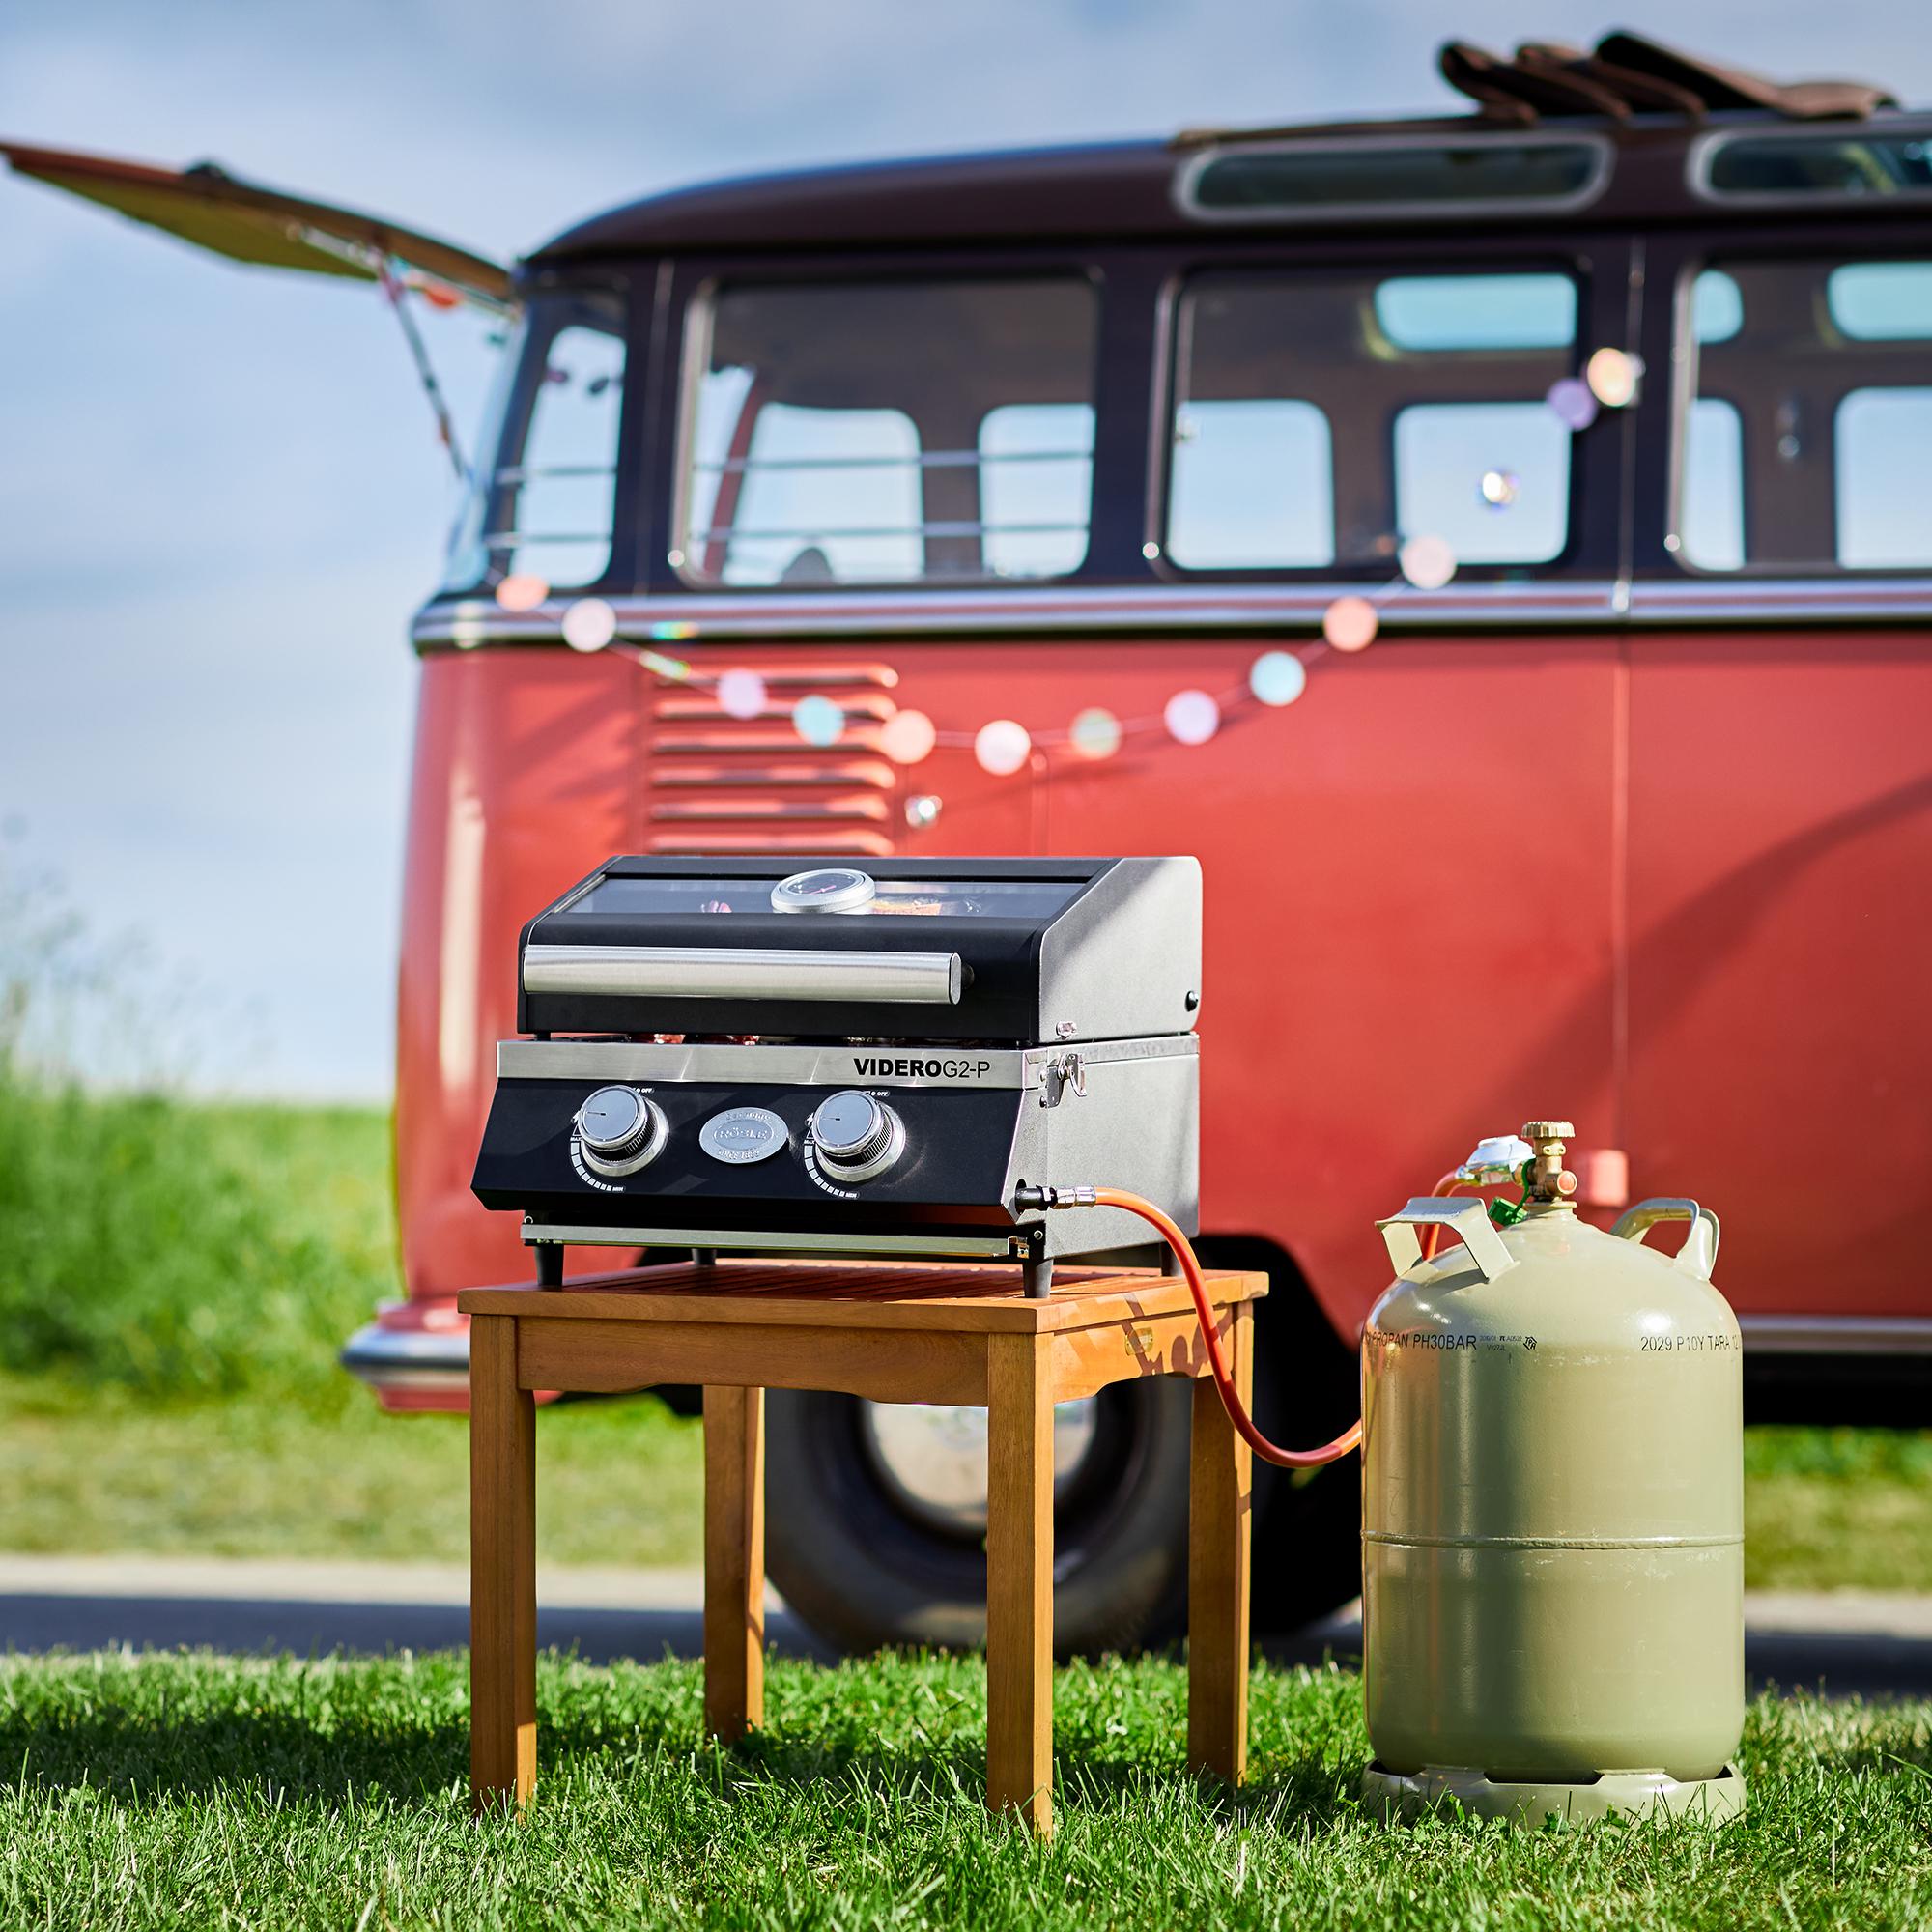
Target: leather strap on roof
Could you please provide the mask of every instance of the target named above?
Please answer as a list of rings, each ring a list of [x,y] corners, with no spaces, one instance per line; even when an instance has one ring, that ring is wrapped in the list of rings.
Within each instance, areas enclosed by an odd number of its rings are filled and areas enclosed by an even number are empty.
[[[1218,128],[1186,128],[1170,145],[1182,150],[1225,141],[1438,132],[1452,135],[1477,126],[1528,128],[1545,119],[1593,118],[1621,123],[1635,115],[1674,116],[1694,124],[1713,112],[1751,110],[1790,120],[1861,119],[1899,102],[1879,87],[1852,81],[1775,82],[1743,70],[1719,67],[1631,32],[1608,33],[1592,51],[1556,42],[1524,42],[1509,59],[1461,40],[1444,43],[1436,57],[1443,78],[1481,107],[1479,117],[1420,117],[1397,122],[1297,124],[1235,130]]]
[[[1630,32],[1614,32],[1598,43],[1597,57],[1693,92],[1709,109],[1759,109],[1796,120],[1863,118],[1882,108],[1898,106],[1898,99],[1885,89],[1855,81],[1824,80],[1779,84],[1745,70],[1725,68],[1704,62]]]
[[[1546,117],[1590,116],[1621,121],[1635,113],[1671,113],[1697,120],[1710,111],[1747,110],[1770,113],[1788,120],[1861,119],[1898,102],[1888,91],[1862,83],[1833,80],[1777,83],[1744,70],[1719,67],[1627,31],[1606,35],[1592,53],[1555,43],[1527,43],[1507,60],[1463,42],[1445,43],[1438,54],[1438,68],[1450,84],[1478,102],[1486,119],[1519,126]]]
[[[1582,49],[1556,43],[1526,43],[1518,48],[1517,65],[1528,69],[1561,71],[1608,92],[1634,113],[1676,114],[1692,121],[1703,119],[1706,105],[1698,95],[1689,88],[1616,64]]]
[[[1505,60],[1468,43],[1452,41],[1438,48],[1437,64],[1444,80],[1478,102],[1486,120],[1528,126],[1546,114],[1560,116],[1598,116],[1626,120],[1631,109],[1621,99],[1596,83],[1569,74],[1559,67]]]

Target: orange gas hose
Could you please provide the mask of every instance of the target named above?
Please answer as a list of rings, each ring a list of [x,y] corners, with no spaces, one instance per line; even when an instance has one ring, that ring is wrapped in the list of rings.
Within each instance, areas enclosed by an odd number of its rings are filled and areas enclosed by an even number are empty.
[[[1439,1225],[1432,1225],[1427,1230],[1423,1239],[1421,1258],[1425,1261],[1433,1260],[1438,1246],[1441,1231]],[[1457,1179],[1457,1171],[1451,1170],[1440,1178],[1432,1192],[1435,1197],[1444,1197],[1460,1190],[1463,1185]]]
[[[1333,1441],[1314,1450],[1296,1451],[1279,1448],[1261,1433],[1242,1405],[1224,1359],[1198,1261],[1186,1236],[1164,1211],[1137,1195],[1122,1190],[1100,1187],[1093,1189],[1093,1205],[1115,1207],[1138,1215],[1160,1233],[1179,1263],[1192,1295],[1207,1348],[1212,1376],[1222,1402],[1235,1428],[1255,1454],[1271,1464],[1292,1468],[1315,1467],[1336,1461],[1360,1445],[1363,1429],[1359,1420]]]

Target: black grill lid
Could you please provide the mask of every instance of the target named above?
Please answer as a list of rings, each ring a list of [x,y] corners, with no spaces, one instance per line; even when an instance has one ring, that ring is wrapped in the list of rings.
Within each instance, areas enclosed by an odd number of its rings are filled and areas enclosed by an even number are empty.
[[[724,1035],[1025,1042],[1110,1038],[1189,1030],[1200,992],[1200,868],[1193,859],[896,859],[780,857],[612,857],[524,927],[519,950],[519,1023],[524,1032]]]

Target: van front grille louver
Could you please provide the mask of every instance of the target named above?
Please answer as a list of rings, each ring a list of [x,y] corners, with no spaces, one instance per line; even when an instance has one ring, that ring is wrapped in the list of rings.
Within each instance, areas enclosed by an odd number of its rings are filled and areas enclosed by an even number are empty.
[[[760,663],[733,659],[764,679],[768,700],[758,716],[731,718],[708,689],[686,687],[660,690],[653,698],[644,833],[649,851],[671,854],[804,851],[880,857],[893,853],[895,768],[881,749],[880,732],[897,708],[893,694],[899,677],[891,667],[875,663]],[[843,710],[847,725],[837,746],[819,749],[803,740],[792,723],[792,706],[809,694],[827,696]]]

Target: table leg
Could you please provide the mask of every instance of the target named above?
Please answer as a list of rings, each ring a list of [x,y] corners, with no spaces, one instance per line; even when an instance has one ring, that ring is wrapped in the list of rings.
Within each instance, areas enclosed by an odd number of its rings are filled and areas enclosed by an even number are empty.
[[[1016,1809],[1042,1837],[1052,1833],[1052,1722],[1053,1407],[1047,1336],[997,1334],[988,1337],[989,1480],[987,1548],[987,1802],[990,1809]]]
[[[1231,1423],[1211,1377],[1193,1381],[1189,1537],[1189,1688],[1188,1750],[1190,1765],[1238,1784],[1246,1767],[1252,1514],[1251,1453]],[[1243,1303],[1234,1306],[1227,1342],[1231,1373],[1244,1405],[1251,1405],[1253,1356],[1251,1308]]]
[[[763,1723],[764,1551],[764,1390],[756,1387],[705,1386],[703,1397],[704,1447],[704,1670],[706,1732],[731,1744]]]
[[[534,1788],[536,1763],[535,1667],[536,1631],[535,1548],[535,1443],[533,1396],[517,1386],[515,1317],[475,1316],[470,1326],[471,1602],[470,1606],[471,1800],[478,1810],[508,1798],[521,1808]]]

